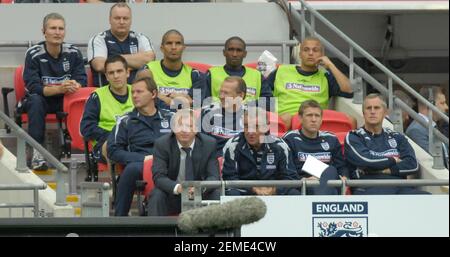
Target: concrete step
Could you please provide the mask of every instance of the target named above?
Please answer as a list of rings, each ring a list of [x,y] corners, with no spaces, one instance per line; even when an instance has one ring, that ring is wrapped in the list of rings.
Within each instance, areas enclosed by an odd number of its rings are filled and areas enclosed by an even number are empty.
[[[81,217],[81,207],[75,207],[74,209],[74,213],[76,217]]]
[[[53,169],[49,169],[45,171],[39,171],[33,170],[32,172],[40,178],[40,179],[48,184],[53,183],[56,179],[56,175],[55,177],[56,172],[57,171]]]
[[[56,191],[56,182],[46,182],[48,186],[49,187]]]
[[[55,170],[53,169],[46,169],[48,170],[41,171],[37,170],[33,170],[33,173],[39,176],[53,176],[55,172]]]
[[[80,196],[78,195],[67,195],[66,198],[66,202],[69,204],[73,205],[77,204],[79,207],[80,200]]]

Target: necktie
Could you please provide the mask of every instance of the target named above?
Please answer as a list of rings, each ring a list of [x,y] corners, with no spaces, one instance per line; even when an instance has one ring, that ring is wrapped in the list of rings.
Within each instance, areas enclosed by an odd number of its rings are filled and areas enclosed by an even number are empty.
[[[189,147],[182,147],[182,150],[186,153],[185,166],[185,181],[193,181],[194,179],[194,172],[193,163],[192,159],[191,152],[192,149]]]

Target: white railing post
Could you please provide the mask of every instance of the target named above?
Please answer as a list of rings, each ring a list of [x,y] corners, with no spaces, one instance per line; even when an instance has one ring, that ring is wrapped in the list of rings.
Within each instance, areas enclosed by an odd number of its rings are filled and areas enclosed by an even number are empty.
[[[65,194],[66,189],[66,185],[64,177],[67,174],[61,174],[64,173],[60,170],[57,170],[56,174],[55,175],[55,179],[57,184],[56,187],[56,200],[55,205],[60,206],[67,206],[66,199],[66,192]]]
[[[301,20],[302,18],[301,27],[301,41],[302,43],[305,38],[305,25],[306,21],[305,16],[305,8],[302,2],[300,3],[301,5]]]
[[[29,172],[29,170],[26,163],[26,144],[25,140],[19,137],[17,137],[17,149],[16,166],[16,170],[20,173],[25,173]]]
[[[389,117],[393,125],[395,131],[402,133],[403,133],[403,128],[402,111],[395,103],[395,97],[393,87],[393,79],[390,77],[388,77],[388,88],[389,108],[390,114],[389,112]]]

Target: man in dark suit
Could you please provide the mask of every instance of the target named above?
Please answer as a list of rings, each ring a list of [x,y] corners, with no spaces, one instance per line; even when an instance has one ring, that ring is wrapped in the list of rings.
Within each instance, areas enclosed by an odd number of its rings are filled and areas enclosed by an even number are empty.
[[[216,157],[216,141],[212,138],[204,134],[198,133],[196,131],[193,111],[185,109],[177,112],[173,120],[172,125],[173,133],[164,136],[155,141],[153,168],[153,179],[155,184],[155,188],[150,195],[148,207],[148,216],[163,216],[171,214],[178,214],[181,210],[181,198],[180,194],[185,190],[181,184],[184,181],[192,181],[219,180],[219,166]],[[216,200],[220,199],[220,192],[217,188],[212,190],[207,190],[203,192],[203,199]],[[193,195],[193,188],[188,188],[189,194]]]

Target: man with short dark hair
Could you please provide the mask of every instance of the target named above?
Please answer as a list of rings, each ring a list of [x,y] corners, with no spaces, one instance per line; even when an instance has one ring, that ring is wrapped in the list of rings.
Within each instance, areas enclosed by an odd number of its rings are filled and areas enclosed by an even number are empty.
[[[154,79],[158,87],[158,106],[162,109],[172,109],[174,110],[179,109],[181,103],[182,108],[190,107],[193,97],[193,89],[203,89],[205,81],[204,76],[198,71],[183,63],[182,58],[183,53],[186,47],[184,41],[184,37],[178,30],[172,29],[163,34],[160,49],[164,56],[161,61],[152,61],[146,64],[143,70],[140,71],[138,77],[145,76],[149,76]],[[201,106],[199,102],[197,106]]]
[[[219,101],[220,88],[224,79],[230,76],[237,76],[242,78],[245,82],[247,86],[246,97],[246,102],[258,100],[261,97],[271,97],[272,93],[261,73],[255,69],[243,66],[243,61],[247,54],[246,45],[245,41],[242,38],[234,36],[226,40],[223,51],[226,62],[225,66],[218,66],[210,68],[206,76],[206,88],[205,97],[211,97],[212,95],[214,101]]]
[[[95,86],[102,86],[107,84],[104,67],[105,61],[109,56],[120,55],[125,58],[131,71],[128,81],[129,85],[134,80],[138,69],[148,62],[155,59],[154,49],[149,38],[142,34],[130,30],[132,18],[131,8],[125,3],[115,3],[110,10],[109,17],[110,29],[96,35],[89,40],[87,54],[88,52],[88,60],[91,66],[93,74]]]
[[[65,94],[69,94],[75,92],[82,86],[86,85],[87,79],[84,67],[83,57],[79,49],[71,44],[64,43],[66,23],[63,16],[57,13],[50,13],[44,17],[42,32],[44,34],[45,40],[32,47],[27,50],[23,74],[23,78],[26,88],[26,93],[25,97],[18,105],[23,107],[29,117],[28,132],[32,138],[36,140],[39,144],[43,145],[45,140],[45,118],[47,113],[55,113],[63,110],[63,99]],[[42,155],[34,149],[32,163],[33,170],[47,170],[48,166]]]
[[[110,134],[107,141],[107,154],[110,159],[125,166],[118,183],[116,200],[115,205],[115,216],[127,216],[129,211],[136,185],[136,180],[142,180],[143,174],[142,170],[145,161],[152,158],[156,139],[165,134],[170,133],[170,122],[172,115],[169,111],[158,109],[155,104],[155,100],[158,94],[156,85],[152,78],[147,77],[136,80],[133,84],[131,90],[133,103],[135,107],[133,111],[119,118],[116,125]]]
[[[131,85],[127,84],[127,80],[129,76],[129,72],[126,59],[119,55],[108,57],[105,63],[105,74],[109,84],[94,91],[86,102],[84,111],[80,126],[80,131],[85,139],[93,141],[93,155],[97,160],[105,163],[107,155],[106,152],[106,139],[116,123],[116,118],[125,114],[133,109],[133,105],[131,91]]]
[[[288,145],[280,139],[273,136],[268,133],[267,114],[264,109],[251,107],[244,112],[244,131],[228,140],[223,150],[224,154],[223,172],[223,180],[294,180],[299,179],[292,161]],[[299,195],[300,193],[297,189],[293,188],[271,187],[253,187],[249,189],[237,188],[227,188],[226,195],[284,195]]]
[[[406,179],[408,175],[417,174],[419,167],[414,151],[405,136],[397,132],[382,127],[383,120],[387,114],[387,104],[381,95],[377,94],[370,94],[364,99],[363,106],[363,113],[365,124],[359,129],[349,132],[345,140],[345,154],[348,165],[352,173],[351,175],[352,179]],[[353,194],[427,194],[427,192],[421,191],[411,187],[376,187],[369,187],[353,188]]]
[[[327,186],[327,180],[336,180],[341,177],[345,179],[348,175],[348,170],[342,153],[342,149],[337,137],[334,134],[327,131],[319,131],[322,124],[322,117],[323,111],[319,103],[314,100],[306,100],[301,105],[298,112],[299,117],[302,125],[301,129],[288,132],[283,138],[285,142],[289,145],[297,172],[301,178],[316,180],[320,180],[320,186],[307,190],[308,194],[321,195],[334,195],[338,194],[337,188]],[[320,178],[316,178],[302,170],[306,160],[309,155],[328,165],[328,168],[324,170]]]

